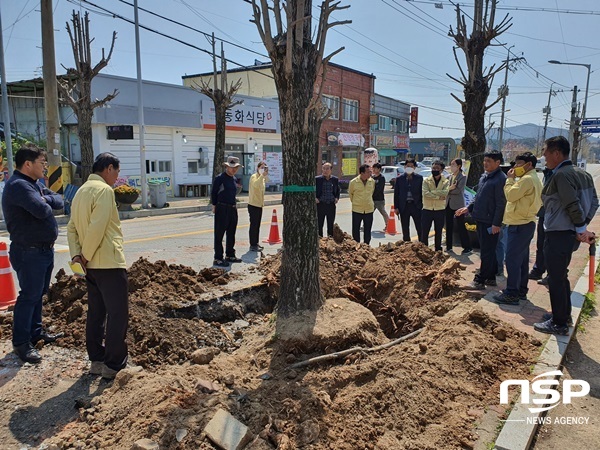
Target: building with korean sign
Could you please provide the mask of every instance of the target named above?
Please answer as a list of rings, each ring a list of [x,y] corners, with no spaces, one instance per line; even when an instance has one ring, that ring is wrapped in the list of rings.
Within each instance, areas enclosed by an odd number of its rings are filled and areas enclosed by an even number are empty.
[[[319,148],[317,174],[323,161],[332,162],[334,175],[350,178],[358,174],[358,168],[363,158],[363,150],[370,145],[370,129],[369,120],[371,105],[374,93],[374,76],[332,63],[329,63],[322,91],[324,103],[331,109],[331,116],[323,122],[319,135]],[[248,68],[228,70],[228,78],[233,81],[241,78],[242,84],[238,93],[247,95],[277,98],[276,87],[271,74],[271,63],[258,63]],[[212,82],[213,72],[182,76],[184,85],[192,86],[200,81]],[[317,76],[317,83],[321,83],[321,77]],[[231,120],[235,123],[235,115]]]
[[[215,139],[215,119],[212,99],[185,86],[147,81],[143,81],[143,94],[146,150],[145,171],[148,180],[158,179],[166,182],[168,194],[177,196],[207,195],[211,184]],[[136,79],[100,74],[92,82],[92,98],[101,98],[117,89],[120,94],[103,108],[95,109],[92,126],[94,153],[113,152],[121,161],[121,176],[127,178],[130,184],[139,187],[141,175]],[[267,159],[280,167],[270,167],[271,183],[277,185],[283,182],[281,163],[281,141],[278,100],[238,96],[244,103],[233,108],[229,113],[226,128],[226,154],[237,156],[243,161],[244,169],[239,172],[245,187],[258,162]],[[45,127],[42,79],[10,84],[9,91],[18,89],[19,94],[9,98],[14,115],[13,122],[20,133],[45,139]],[[74,167],[81,161],[76,118],[70,108],[63,106],[60,110],[62,133],[61,141],[63,158],[71,161]]]
[[[372,134],[372,145],[378,149],[381,165],[394,165],[405,159],[410,147],[409,133],[410,105],[404,102],[377,94],[375,94],[371,118]]]

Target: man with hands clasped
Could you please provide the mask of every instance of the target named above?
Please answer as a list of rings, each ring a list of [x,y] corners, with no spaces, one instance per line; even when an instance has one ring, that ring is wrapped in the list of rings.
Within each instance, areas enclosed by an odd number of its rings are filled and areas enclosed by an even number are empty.
[[[86,325],[86,347],[91,364],[90,373],[108,379],[113,379],[119,370],[125,368],[128,357],[126,337],[128,325],[128,281],[123,244],[123,237],[113,189],[120,172],[120,160],[112,153],[102,153],[96,157],[92,168],[93,172],[88,179],[78,190],[73,200],[71,218],[67,227],[67,234],[70,253],[74,263],[80,263],[86,272],[86,281],[88,292],[88,307]]]

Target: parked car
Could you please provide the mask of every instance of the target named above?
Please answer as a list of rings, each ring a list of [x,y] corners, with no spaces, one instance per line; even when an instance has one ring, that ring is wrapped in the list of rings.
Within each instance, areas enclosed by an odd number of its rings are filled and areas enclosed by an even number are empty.
[[[391,185],[392,180],[403,173],[404,173],[404,169],[403,167],[393,166],[383,166],[381,170],[381,175],[383,175],[386,181],[386,183],[390,183]]]

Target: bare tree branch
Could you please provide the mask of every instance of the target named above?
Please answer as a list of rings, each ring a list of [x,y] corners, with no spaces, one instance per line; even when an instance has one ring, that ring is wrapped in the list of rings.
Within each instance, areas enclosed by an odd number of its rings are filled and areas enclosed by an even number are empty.
[[[453,80],[460,84],[464,87],[468,84],[468,82],[467,80],[463,81],[460,80],[447,73],[446,74],[447,76]]]
[[[453,47],[453,51],[455,59],[455,60],[463,78],[466,83],[468,79],[463,70],[458,58],[456,51],[456,47],[454,45]],[[454,79],[457,81],[459,80]]]
[[[115,98],[118,94],[120,92],[116,89],[114,89],[113,93],[107,95],[104,99],[95,101],[91,103],[92,109],[94,109],[103,105]]]

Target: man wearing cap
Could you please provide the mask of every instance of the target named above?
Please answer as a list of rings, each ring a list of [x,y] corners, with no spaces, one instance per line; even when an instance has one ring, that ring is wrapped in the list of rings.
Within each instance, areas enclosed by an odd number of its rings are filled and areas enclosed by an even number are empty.
[[[53,342],[63,334],[51,335],[42,329],[42,296],[47,292],[54,265],[54,243],[58,235],[58,226],[52,210],[63,209],[63,197],[40,185],[36,181],[43,179],[47,164],[45,151],[32,144],[26,144],[15,155],[16,169],[6,184],[2,198],[2,207],[11,242],[9,255],[11,264],[17,274],[20,290],[14,309],[12,342],[14,351],[23,362],[39,363],[42,358],[34,346],[38,341]]]
[[[236,257],[234,248],[235,242],[235,236],[238,220],[238,215],[236,205],[237,182],[235,175],[240,167],[244,167],[239,163],[239,157],[228,156],[223,164],[225,171],[216,177],[213,183],[211,195],[212,211],[214,215],[214,265],[221,267],[228,267],[230,263],[237,262],[243,261]],[[225,258],[223,252],[223,247],[222,240],[226,233],[226,241]]]

